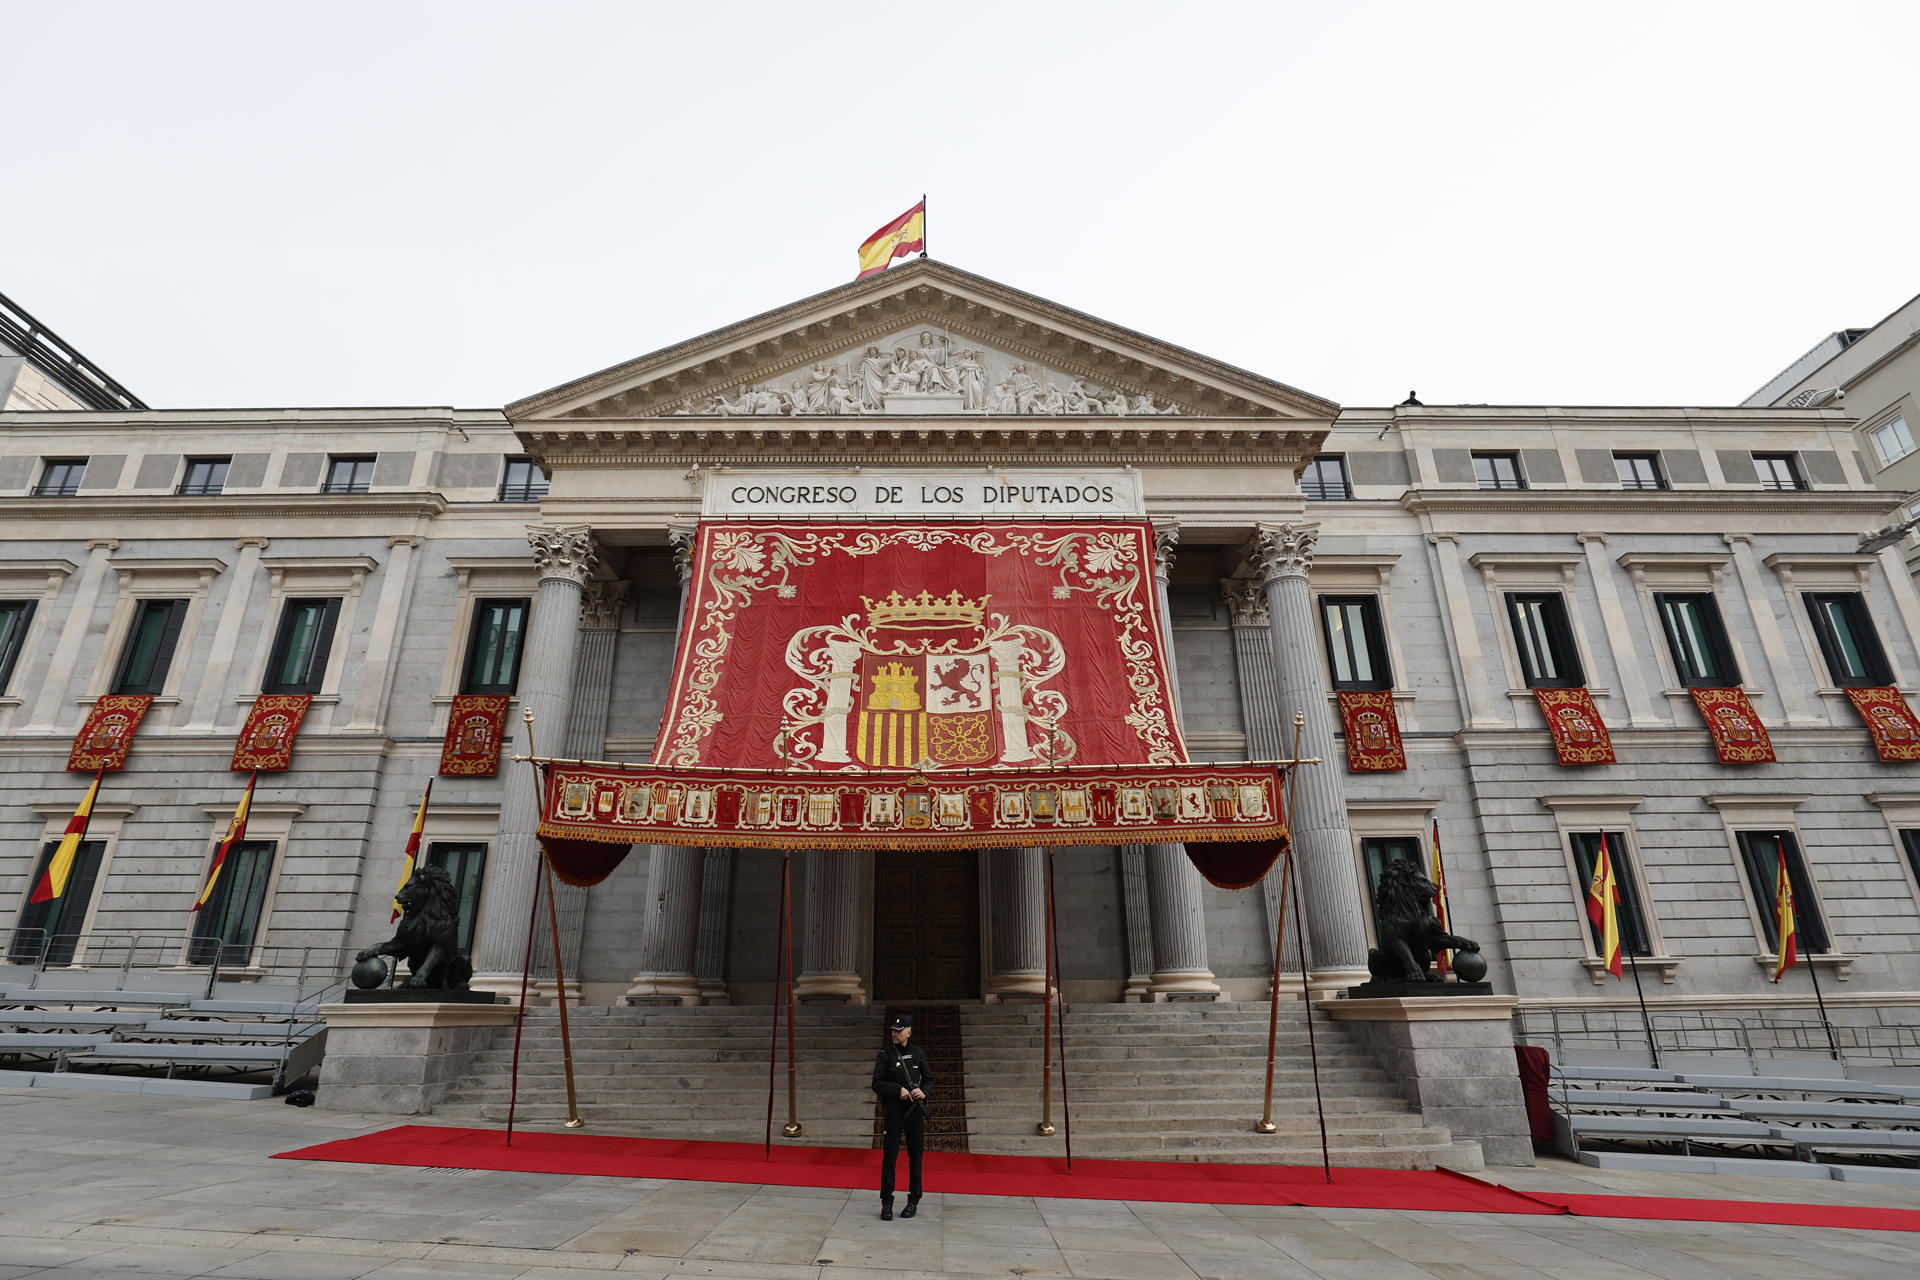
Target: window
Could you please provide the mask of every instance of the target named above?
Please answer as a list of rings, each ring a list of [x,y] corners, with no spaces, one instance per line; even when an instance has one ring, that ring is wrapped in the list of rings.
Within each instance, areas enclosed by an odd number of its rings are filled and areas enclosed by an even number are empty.
[[[1618,919],[1623,954],[1634,956],[1651,956],[1653,952],[1636,875],[1623,833],[1616,831],[1601,832],[1572,832],[1569,836],[1580,888],[1582,912],[1586,910],[1586,893],[1591,884],[1603,839],[1609,856],[1619,894]],[[1603,955],[1600,926],[1587,917],[1595,955]]]
[[[1832,948],[1803,858],[1792,831],[1737,831],[1736,837],[1768,951],[1778,951],[1775,915],[1777,868],[1783,854],[1794,899],[1798,951],[1802,954],[1825,953]]]
[[[1656,592],[1654,597],[1679,680],[1685,687],[1730,688],[1740,685],[1741,679],[1715,598],[1709,593]]]
[[[484,599],[476,601],[461,690],[468,694],[511,694],[516,691],[518,670],[530,601],[523,599]]]
[[[1862,596],[1856,592],[1822,593],[1808,592],[1805,598],[1829,672],[1835,684],[1842,687],[1883,686],[1892,684],[1892,674]]]
[[[1392,688],[1392,674],[1384,638],[1378,596],[1323,596],[1320,601],[1323,630],[1335,689],[1378,690]]]
[[[372,456],[337,456],[332,458],[322,492],[338,494],[364,494],[370,490],[375,460]]]
[[[111,689],[111,693],[159,695],[162,691],[189,604],[186,599],[138,600]]]
[[[35,490],[35,496],[46,497],[69,497],[77,495],[87,466],[87,458],[73,459],[45,459],[41,479]]]
[[[26,902],[7,954],[9,962],[28,965],[40,957],[45,946],[45,963],[50,966],[70,965],[74,957],[106,849],[104,840],[83,840],[78,850],[63,895],[43,902]],[[46,840],[28,885],[29,891],[44,878],[60,840]]]
[[[318,693],[324,676],[341,602],[339,598],[291,599],[285,602],[261,692],[277,694]]]
[[[1303,494],[1308,500],[1348,500],[1352,496],[1342,455],[1319,455],[1311,461],[1303,473],[1300,481]]]
[[[262,914],[276,849],[274,841],[243,841],[232,851],[223,867],[205,906],[194,914],[193,932],[185,963],[192,965],[210,965],[217,956],[221,966],[245,966],[249,961],[258,938]]]
[[[188,460],[178,494],[188,496],[209,496],[218,495],[222,492],[229,465],[229,458],[201,458]]]
[[[1526,487],[1519,469],[1518,455],[1514,453],[1474,453],[1472,457],[1476,480],[1479,488],[1489,490],[1518,490]]]
[[[1906,828],[1898,831],[1901,847],[1909,867],[1915,878],[1916,884],[1920,884],[1920,829]]]
[[[1897,415],[1870,431],[1869,435],[1882,466],[1887,466],[1915,452],[1915,444],[1903,417]]]
[[[1506,597],[1517,653],[1529,688],[1567,688],[1585,685],[1584,677],[1568,621],[1564,599],[1559,593],[1520,594],[1507,592]]]
[[[1764,489],[1775,490],[1798,490],[1806,487],[1798,469],[1796,458],[1793,454],[1762,454],[1756,453],[1752,455],[1759,482]]]
[[[428,847],[427,864],[444,868],[448,872],[458,897],[458,948],[470,954],[480,904],[488,846],[483,842],[433,842]]]
[[[1655,490],[1667,488],[1666,482],[1659,465],[1658,455],[1653,453],[1617,453],[1613,456],[1622,489],[1637,490]]]
[[[36,602],[29,600],[0,600],[0,694],[5,694],[24,644],[25,637],[32,620]]]
[[[1394,860],[1409,861],[1425,875],[1424,856],[1421,841],[1416,837],[1368,837],[1361,840],[1361,852],[1367,876],[1367,894],[1369,913],[1373,913],[1378,887],[1386,868]],[[1376,938],[1380,934],[1378,916],[1374,920]]]
[[[548,479],[528,458],[507,458],[498,500],[505,502],[536,502],[548,494]]]

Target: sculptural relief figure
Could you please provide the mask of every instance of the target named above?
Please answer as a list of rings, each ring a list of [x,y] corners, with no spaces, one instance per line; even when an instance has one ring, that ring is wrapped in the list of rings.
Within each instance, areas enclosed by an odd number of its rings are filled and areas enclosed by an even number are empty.
[[[960,391],[963,398],[963,409],[973,411],[986,409],[987,387],[986,372],[982,355],[978,350],[969,348],[960,353],[956,366],[956,372]]]
[[[1102,411],[1098,390],[1079,380],[1071,380],[1063,398],[1065,412],[1076,414],[1096,414]]]
[[[888,379],[888,364],[878,346],[868,346],[860,362],[856,380],[856,392],[861,403],[870,410],[880,410]]]
[[[1129,411],[1128,402],[1125,394],[1118,389],[1114,389],[1100,407],[1100,412],[1113,416],[1125,416]]]
[[[1050,382],[1042,381],[1039,386],[1031,406],[1026,412],[1039,415],[1064,415],[1067,411],[1067,404],[1065,394]]]
[[[996,394],[991,406],[991,412],[1003,414],[1027,414],[1035,412],[1035,398],[1042,388],[1030,374],[1025,363],[1015,363],[1007,376],[996,385]]]
[[[943,336],[937,337],[931,332],[922,332],[910,367],[915,379],[915,389],[922,393],[951,393],[959,390],[958,372],[951,364],[947,339]]]
[[[914,369],[915,360],[908,348],[901,346],[894,349],[887,371],[886,392],[911,391],[917,389],[918,374]]]
[[[835,381],[829,388],[829,400],[823,412],[834,415],[864,414],[867,410],[866,405],[854,396],[850,390]]]
[[[831,391],[839,386],[839,372],[837,368],[826,364],[817,364],[813,368],[809,379],[804,388],[804,407],[798,394],[793,412],[800,413],[825,413],[831,397]]]

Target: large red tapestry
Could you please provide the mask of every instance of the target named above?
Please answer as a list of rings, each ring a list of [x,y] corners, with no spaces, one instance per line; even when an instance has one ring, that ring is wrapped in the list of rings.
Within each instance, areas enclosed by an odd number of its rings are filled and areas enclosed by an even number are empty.
[[[1689,692],[1708,726],[1721,763],[1749,763],[1774,762],[1776,758],[1768,733],[1743,690],[1739,688],[1692,688]]]
[[[283,771],[290,768],[293,745],[311,702],[311,694],[278,695],[261,694],[255,701],[238,738],[230,766],[230,771]]]
[[[439,770],[440,776],[495,776],[497,772],[509,699],[507,695],[458,695],[452,701]]]
[[[561,764],[554,766],[539,833],[546,840],[693,846],[705,845],[841,849],[1103,845],[1116,843],[1271,842],[1284,836],[1278,771],[1271,765],[1190,764],[1155,766],[826,773],[644,768]]]
[[[1920,723],[1899,691],[1892,687],[1849,687],[1846,693],[1869,730],[1880,759],[1885,762],[1904,762],[1920,760]]]
[[[67,769],[75,772],[118,771],[125,768],[132,740],[142,720],[152,705],[153,695],[108,695],[97,698],[71,749]]]
[[[1344,690],[1336,694],[1341,711],[1350,772],[1395,771],[1408,769],[1405,752],[1398,726],[1396,709],[1391,690],[1370,691]]]
[[[1144,521],[928,525],[702,522],[697,540],[686,622],[653,762],[675,769],[703,765],[833,773],[897,767],[928,771],[985,766],[1043,768],[1071,763],[1174,764],[1188,759],[1172,710],[1153,572],[1152,527]]]
[[[1537,687],[1534,692],[1553,738],[1559,763],[1564,766],[1574,766],[1616,762],[1610,736],[1586,688],[1547,689]]]

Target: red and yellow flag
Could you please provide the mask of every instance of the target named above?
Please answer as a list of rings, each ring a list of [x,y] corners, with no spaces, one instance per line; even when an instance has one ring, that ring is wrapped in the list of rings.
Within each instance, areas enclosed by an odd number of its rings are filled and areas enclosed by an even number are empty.
[[[1779,943],[1777,959],[1772,981],[1777,984],[1786,970],[1795,964],[1797,956],[1797,922],[1792,889],[1782,846],[1778,853],[1775,914],[1776,932]]]
[[[404,851],[403,866],[397,887],[389,923],[398,921],[403,911],[396,897],[410,880],[417,863],[428,804],[433,780],[429,779]]]
[[[1586,908],[1587,914],[1600,932],[1602,957],[1608,971],[1618,978],[1624,974],[1618,912],[1619,891],[1606,838],[1602,832],[1593,876],[1588,889]]]
[[[887,270],[893,259],[924,249],[924,228],[926,203],[924,195],[922,201],[882,227],[862,243],[858,251],[859,270],[856,280]]]
[[[232,817],[226,834],[214,854],[202,889],[192,909],[197,912],[207,904],[226,860],[244,839],[258,771],[254,771],[250,776],[248,785]]]
[[[64,893],[73,865],[86,834],[104,771],[100,768],[70,820],[41,880],[32,893],[30,901],[36,903],[58,898]]]
[[[1435,886],[1434,907],[1439,926],[1444,931],[1451,933],[1451,924],[1447,901],[1445,873],[1442,859],[1438,824],[1436,818],[1432,825],[1432,861],[1433,865],[1432,882]],[[1451,950],[1443,950],[1436,956],[1436,968],[1439,973],[1444,974],[1452,971]]]

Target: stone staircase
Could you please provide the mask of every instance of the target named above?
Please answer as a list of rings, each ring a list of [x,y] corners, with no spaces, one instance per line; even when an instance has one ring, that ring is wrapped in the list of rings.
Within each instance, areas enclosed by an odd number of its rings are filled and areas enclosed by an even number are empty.
[[[1085,1157],[1317,1164],[1320,1154],[1304,1014],[1297,1001],[1281,1004],[1273,1135],[1252,1132],[1261,1107],[1268,1015],[1266,1003],[1091,1005],[1070,1010],[1067,1028],[1074,1153]],[[759,1142],[764,1132],[770,1011],[765,1005],[631,1008],[584,1007],[570,1010],[581,1114],[593,1132]],[[1480,1147],[1423,1122],[1388,1076],[1335,1023],[1315,1020],[1332,1160],[1344,1166],[1482,1168]],[[968,1150],[992,1154],[1064,1154],[1064,1121],[1055,1062],[1054,1137],[1038,1137],[1042,1012],[1037,1005],[963,1006],[960,1010],[964,1043]],[[795,1030],[803,1143],[863,1147],[872,1143],[874,1105],[867,1086],[885,1015],[883,1008],[800,1007]],[[544,1008],[528,1015],[521,1063],[520,1122],[550,1128],[567,1117],[557,1012]],[[513,1034],[505,1027],[436,1117],[504,1122]],[[786,1116],[785,1025],[775,1075],[774,1140]]]
[[[1066,1030],[1074,1153],[1086,1157],[1317,1164],[1321,1152],[1304,1011],[1298,1001],[1281,1004],[1275,1077],[1274,1135],[1252,1132],[1261,1111],[1269,1011],[1266,1002],[1083,1006],[1069,1010]],[[1335,1024],[1321,1018],[1315,1024],[1332,1162],[1344,1166],[1477,1169],[1484,1165],[1477,1143],[1455,1141],[1445,1128],[1426,1125],[1385,1072]],[[1038,1006],[1002,1005],[964,1008],[971,1152],[994,1154],[1064,1154],[1056,1062],[1052,1138],[1038,1137],[1042,1012]]]

